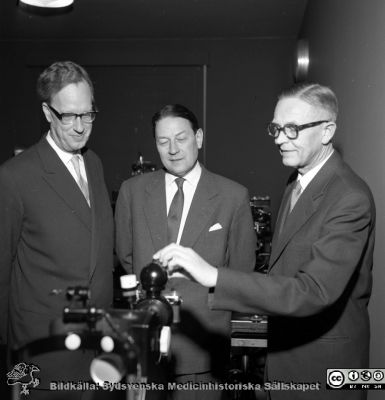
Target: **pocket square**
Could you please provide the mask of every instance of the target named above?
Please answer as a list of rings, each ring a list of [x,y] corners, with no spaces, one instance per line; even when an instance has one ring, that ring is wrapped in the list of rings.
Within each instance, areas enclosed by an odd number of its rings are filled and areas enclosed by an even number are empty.
[[[217,223],[213,225],[209,228],[209,232],[218,230],[222,229],[222,227],[220,223]]]

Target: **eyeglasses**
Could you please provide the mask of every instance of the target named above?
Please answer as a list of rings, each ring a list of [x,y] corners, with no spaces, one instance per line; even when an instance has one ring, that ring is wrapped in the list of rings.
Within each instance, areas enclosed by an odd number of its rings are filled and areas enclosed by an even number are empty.
[[[72,113],[60,113],[51,106],[47,104],[48,107],[61,122],[66,125],[73,124],[79,116],[83,123],[91,124],[94,121],[96,117],[97,111],[91,111],[84,113],[80,114]]]
[[[292,140],[297,139],[299,132],[305,129],[312,127],[317,126],[323,123],[329,122],[331,121],[324,120],[318,121],[300,125],[292,124],[287,124],[281,127],[281,126],[277,124],[272,122],[268,124],[267,128],[268,134],[276,139],[279,135],[281,131],[285,134],[288,139]]]

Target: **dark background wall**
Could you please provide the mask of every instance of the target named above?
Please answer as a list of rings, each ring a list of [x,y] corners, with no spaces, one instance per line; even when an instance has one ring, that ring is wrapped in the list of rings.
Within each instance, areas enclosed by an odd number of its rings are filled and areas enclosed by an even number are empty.
[[[1,125],[4,139],[0,151],[0,163],[12,154],[15,145],[29,146],[37,140],[45,128],[41,110],[35,92],[35,85],[39,70],[55,60],[71,59],[87,67],[95,76],[96,97],[98,104],[111,102],[117,104],[123,98],[119,91],[107,90],[109,85],[120,85],[119,89],[130,93],[129,80],[125,80],[124,75],[131,67],[142,68],[166,66],[172,68],[207,65],[207,110],[205,153],[205,165],[211,170],[240,182],[248,187],[251,195],[270,195],[272,200],[272,211],[276,214],[285,181],[289,172],[282,167],[279,155],[272,141],[266,133],[266,125],[272,118],[276,96],[282,88],[292,83],[292,56],[295,39],[274,39],[202,40],[141,40],[56,42],[20,41],[0,43],[0,48],[3,60],[1,86]],[[131,164],[136,161],[130,149],[136,149],[135,136],[128,134],[136,130],[136,122],[132,119],[134,111],[128,102],[118,109],[114,107],[107,113],[102,109],[95,126],[90,145],[101,156],[105,166],[107,181],[110,191],[118,189],[122,180],[129,176]],[[146,110],[145,118],[149,128],[141,134],[151,136],[150,123],[152,112]],[[185,100],[173,94],[165,103]],[[195,113],[202,116],[202,108],[194,109]],[[144,154],[146,158],[155,158],[154,154]],[[127,158],[121,155],[127,148]],[[154,112],[164,104],[158,104]],[[149,90],[148,84],[142,91]],[[119,83],[119,73],[123,77]],[[136,84],[134,90],[140,90]]]
[[[358,0],[310,0],[306,15],[302,35],[309,40],[311,64],[309,78],[330,86],[336,91],[340,104],[340,116],[338,121],[337,142],[343,151],[344,157],[350,164],[369,184],[373,192],[377,209],[376,243],[373,274],[374,280],[372,297],[370,303],[371,333],[371,366],[381,368],[385,366],[385,268],[385,254],[384,250],[385,236],[385,186],[384,182],[385,160],[384,156],[385,144],[384,128],[385,124],[385,27],[384,23],[385,5],[384,0],[372,0],[368,1]],[[369,400],[384,400],[384,393],[370,391]]]

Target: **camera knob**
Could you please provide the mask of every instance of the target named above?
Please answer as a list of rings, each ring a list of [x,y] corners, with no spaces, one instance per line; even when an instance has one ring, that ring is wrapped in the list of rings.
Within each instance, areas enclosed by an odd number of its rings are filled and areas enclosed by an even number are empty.
[[[143,289],[147,291],[155,292],[159,292],[164,289],[167,282],[167,273],[165,269],[164,269],[156,263],[152,262],[142,269],[140,276],[140,279]]]

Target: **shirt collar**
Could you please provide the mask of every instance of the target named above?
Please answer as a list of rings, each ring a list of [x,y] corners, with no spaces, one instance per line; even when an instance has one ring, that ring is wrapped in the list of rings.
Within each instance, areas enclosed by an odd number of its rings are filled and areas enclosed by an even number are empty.
[[[195,187],[196,187],[199,181],[201,175],[202,169],[199,162],[197,162],[191,171],[190,171],[184,176],[183,177],[188,183]],[[174,175],[167,172],[166,171],[165,178],[166,185],[171,185],[178,177]]]
[[[67,152],[59,148],[53,139],[51,135],[51,132],[49,131],[46,136],[46,140],[58,155],[61,160],[62,160],[64,164],[67,164],[72,158],[74,154],[74,153]],[[80,151],[79,153],[76,154],[80,154]]]
[[[303,175],[298,174],[297,180],[299,180],[301,185],[301,191],[302,191],[308,186],[311,181],[329,159],[334,152],[334,149],[329,156],[316,166]]]

